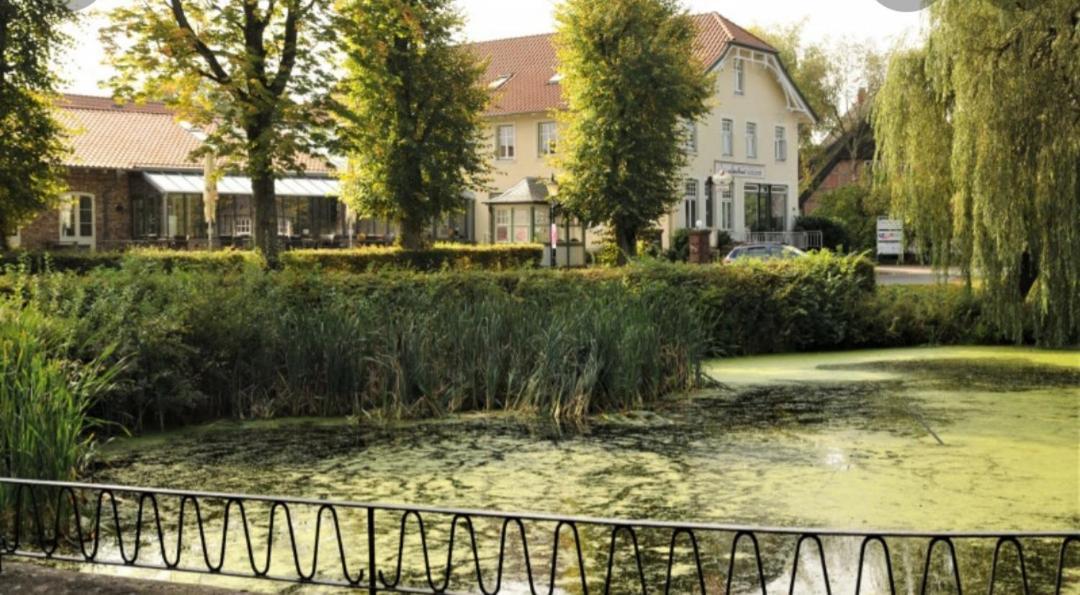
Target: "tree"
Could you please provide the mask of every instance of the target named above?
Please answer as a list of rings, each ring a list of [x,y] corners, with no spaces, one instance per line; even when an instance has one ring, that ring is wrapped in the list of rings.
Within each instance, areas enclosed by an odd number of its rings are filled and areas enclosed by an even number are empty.
[[[161,100],[177,111],[177,117],[201,127],[207,136],[205,146],[223,160],[241,166],[251,180],[255,214],[254,244],[272,266],[276,264],[278,247],[274,181],[276,173],[300,170],[299,156],[322,149],[326,110],[321,102],[329,81],[330,54],[327,0],[169,0],[158,3],[145,2],[111,12],[112,23],[101,34],[112,64],[119,72],[110,82],[118,96],[138,101]]]
[[[587,223],[610,225],[623,258],[635,256],[638,233],[651,226],[677,202],[680,171],[685,164],[685,123],[704,116],[715,83],[703,64],[694,58],[695,25],[676,0],[568,0],[556,10],[558,28],[556,43],[567,109],[558,115],[564,129],[557,161],[563,172],[559,177],[558,201]]]
[[[464,193],[483,185],[488,170],[482,116],[489,97],[481,84],[484,68],[470,51],[454,42],[462,23],[451,0],[340,0],[338,26],[346,55],[341,137],[348,148],[349,162],[345,177],[345,197],[360,214],[397,219],[401,225],[401,244],[410,250],[424,246],[424,230],[442,215],[464,209]]]
[[[972,269],[979,271],[989,313],[1014,340],[1021,340],[1029,329],[1040,343],[1051,345],[1075,344],[1080,338],[1080,130],[1080,9],[1075,0],[1025,2],[940,0],[932,6],[927,47],[894,58],[873,119],[882,164],[880,181],[915,234],[933,244],[936,263],[957,259],[970,279]]]
[[[64,0],[13,1],[0,0],[0,128],[3,132],[0,136],[0,249],[7,249],[6,237],[43,210],[55,205],[64,189],[62,159],[65,153],[63,128],[54,118],[52,106],[57,79],[49,66],[56,50],[68,41],[59,27],[75,17]]]
[[[888,214],[888,201],[882,199],[881,193],[877,192],[867,182],[844,186],[822,194],[819,208],[814,211],[815,218],[825,218],[839,224],[843,229],[846,240],[844,248],[852,253],[875,249],[876,244],[878,218]]]

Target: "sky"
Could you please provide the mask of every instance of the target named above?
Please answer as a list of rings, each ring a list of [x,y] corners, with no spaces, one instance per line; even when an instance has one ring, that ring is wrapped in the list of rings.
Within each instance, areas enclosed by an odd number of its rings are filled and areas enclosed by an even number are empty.
[[[897,12],[883,6],[876,0],[683,0],[685,6],[693,13],[716,11],[742,26],[787,24],[805,19],[805,36],[814,41],[831,39],[872,40],[885,49],[900,40],[917,38],[923,22],[923,13]],[[456,0],[466,19],[465,36],[471,41],[475,41],[551,32],[554,27],[553,10],[559,0]],[[74,47],[60,60],[65,82],[64,89],[69,92],[94,95],[109,94],[100,84],[110,76],[110,70],[103,64],[104,52],[98,40],[98,32],[106,20],[104,14],[109,9],[134,3],[141,0],[96,0],[86,12],[86,17],[80,25],[68,29],[75,40]]]

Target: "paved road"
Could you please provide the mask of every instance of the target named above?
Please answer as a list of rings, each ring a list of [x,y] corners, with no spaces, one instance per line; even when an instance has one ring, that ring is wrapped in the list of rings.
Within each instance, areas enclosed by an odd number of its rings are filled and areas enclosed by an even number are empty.
[[[0,593],[7,594],[78,595],[224,595],[230,593],[243,593],[240,591],[224,590],[199,586],[150,581],[84,573],[71,570],[61,570],[41,565],[21,562],[14,562],[4,559],[0,573]]]
[[[937,283],[943,279],[931,267],[921,266],[883,266],[876,266],[877,282],[882,285],[927,285]],[[949,282],[962,282],[962,277],[959,270],[949,270]]]

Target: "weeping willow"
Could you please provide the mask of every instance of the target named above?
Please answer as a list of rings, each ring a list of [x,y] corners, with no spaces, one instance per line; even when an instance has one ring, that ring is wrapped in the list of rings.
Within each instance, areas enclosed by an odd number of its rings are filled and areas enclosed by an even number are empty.
[[[878,181],[892,197],[894,209],[916,235],[920,248],[932,254],[937,265],[960,265],[969,283],[984,293],[989,313],[1009,338],[1019,341],[1029,337],[1044,345],[1059,346],[1080,343],[1080,1],[940,0],[932,6],[929,37],[924,48],[900,53],[893,58],[873,116],[880,165]]]

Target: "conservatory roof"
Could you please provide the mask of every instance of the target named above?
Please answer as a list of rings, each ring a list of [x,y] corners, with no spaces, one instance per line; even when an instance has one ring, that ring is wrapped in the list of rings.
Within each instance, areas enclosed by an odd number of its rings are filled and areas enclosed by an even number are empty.
[[[279,196],[310,197],[336,197],[340,195],[340,184],[338,179],[314,177],[287,177],[276,180],[275,193]],[[144,173],[145,178],[155,189],[164,194],[181,193],[201,194],[205,188],[205,180],[202,175],[182,173]],[[219,180],[217,187],[219,193],[226,195],[252,195],[251,178],[239,176],[225,176]]]
[[[531,177],[526,177],[502,194],[486,201],[490,204],[542,204],[548,202],[549,194],[547,183],[543,178]]]

